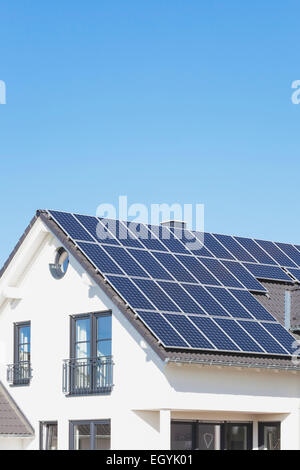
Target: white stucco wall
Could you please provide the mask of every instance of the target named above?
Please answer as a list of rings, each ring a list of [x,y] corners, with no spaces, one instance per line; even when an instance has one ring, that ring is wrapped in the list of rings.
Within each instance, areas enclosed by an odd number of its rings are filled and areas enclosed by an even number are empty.
[[[263,421],[280,419],[282,423],[282,448],[300,449],[299,425],[300,391],[300,377],[297,373],[187,365],[166,364],[162,362],[105,294],[91,282],[81,267],[72,257],[66,276],[60,280],[53,279],[49,271],[49,263],[53,262],[54,252],[60,244],[52,235],[45,234],[39,238],[40,245],[35,255],[30,257],[30,265],[23,274],[19,261],[17,270],[9,269],[0,282],[0,292],[6,285],[17,287],[22,291],[22,300],[6,300],[0,308],[0,378],[6,387],[6,364],[13,362],[13,323],[30,320],[33,379],[29,387],[9,387],[10,392],[35,429],[36,439],[24,440],[24,448],[37,449],[39,445],[39,421],[58,421],[58,440],[60,449],[67,449],[69,445],[69,420],[94,419],[111,419],[111,443],[113,449],[155,449],[166,448],[169,441],[166,416],[176,419],[198,419]],[[65,397],[62,391],[62,360],[69,358],[69,341],[70,315],[112,309],[112,328],[114,367],[114,388],[110,396]],[[32,231],[37,233],[41,224],[37,223]],[[172,410],[169,415],[158,410]]]

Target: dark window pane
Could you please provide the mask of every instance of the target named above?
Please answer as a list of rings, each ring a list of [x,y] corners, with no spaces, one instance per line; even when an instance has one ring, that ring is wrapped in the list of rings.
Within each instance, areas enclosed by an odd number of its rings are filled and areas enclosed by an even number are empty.
[[[193,446],[193,423],[172,423],[171,428],[171,450],[192,450]]]

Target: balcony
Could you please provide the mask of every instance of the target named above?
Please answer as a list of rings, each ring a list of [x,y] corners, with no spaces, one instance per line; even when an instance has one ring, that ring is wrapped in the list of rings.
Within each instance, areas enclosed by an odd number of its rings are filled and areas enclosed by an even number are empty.
[[[18,386],[25,385],[29,385],[30,381],[32,377],[32,370],[31,365],[29,361],[23,361],[17,363],[11,364],[7,366],[7,381],[12,385]]]
[[[102,394],[106,394],[111,392],[113,385],[113,363],[111,355],[106,357],[101,357],[73,359],[64,360],[63,367],[63,392],[67,395],[81,395]]]

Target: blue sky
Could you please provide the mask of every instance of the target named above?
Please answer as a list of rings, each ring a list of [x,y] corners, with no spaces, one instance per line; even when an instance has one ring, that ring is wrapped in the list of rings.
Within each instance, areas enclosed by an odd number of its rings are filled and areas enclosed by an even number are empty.
[[[205,203],[205,230],[300,243],[297,203],[299,195],[300,163],[299,139],[300,107],[291,103],[292,82],[300,78],[299,41],[299,2],[288,0],[284,2],[225,0],[153,0],[149,1],[123,0],[52,1],[48,2],[17,0],[1,3],[0,54],[0,77],[7,85],[7,105],[0,105],[0,150],[1,198],[0,265],[4,261],[36,210],[40,208],[50,208],[94,214],[98,205],[104,202],[117,203],[118,195],[128,195],[128,203]]]

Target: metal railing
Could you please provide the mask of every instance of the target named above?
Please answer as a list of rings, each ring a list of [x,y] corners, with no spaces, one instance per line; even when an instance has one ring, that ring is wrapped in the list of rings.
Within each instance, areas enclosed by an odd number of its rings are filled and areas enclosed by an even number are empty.
[[[13,385],[27,385],[29,384],[32,377],[32,370],[31,365],[29,361],[21,361],[7,366],[7,382]]]
[[[113,384],[113,362],[111,356],[106,356],[104,357],[72,359],[64,360],[63,367],[63,393],[70,395],[78,395],[95,394],[108,393],[112,390]]]

